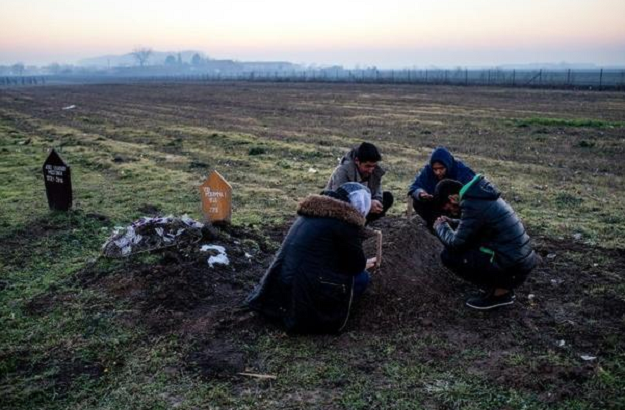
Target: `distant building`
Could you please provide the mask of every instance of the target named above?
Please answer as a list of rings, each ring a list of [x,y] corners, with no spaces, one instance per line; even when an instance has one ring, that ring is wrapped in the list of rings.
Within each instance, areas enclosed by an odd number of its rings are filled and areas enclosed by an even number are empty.
[[[243,72],[270,72],[291,71],[295,71],[302,70],[302,66],[288,62],[282,62],[238,62],[243,68]]]

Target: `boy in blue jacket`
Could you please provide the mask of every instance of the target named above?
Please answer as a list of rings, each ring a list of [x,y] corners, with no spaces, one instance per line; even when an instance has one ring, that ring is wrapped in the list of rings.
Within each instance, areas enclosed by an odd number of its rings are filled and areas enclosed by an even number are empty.
[[[428,229],[432,230],[434,222],[443,213],[434,201],[434,194],[436,186],[442,179],[449,179],[458,181],[463,185],[471,181],[475,174],[475,172],[461,161],[454,158],[452,154],[444,147],[437,147],[432,153],[429,162],[417,174],[414,181],[409,189],[408,194],[413,200],[413,206],[415,210],[425,221]]]

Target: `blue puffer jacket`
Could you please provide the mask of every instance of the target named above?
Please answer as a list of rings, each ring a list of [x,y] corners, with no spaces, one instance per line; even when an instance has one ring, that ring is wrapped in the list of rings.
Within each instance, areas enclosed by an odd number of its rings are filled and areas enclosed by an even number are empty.
[[[414,181],[409,189],[408,194],[417,199],[420,192],[424,191],[433,196],[436,185],[439,181],[434,173],[432,166],[436,161],[442,163],[447,169],[445,179],[452,179],[458,181],[463,184],[470,182],[476,173],[472,170],[461,161],[455,159],[451,153],[444,147],[438,147],[431,153],[430,162],[422,168],[416,176]]]

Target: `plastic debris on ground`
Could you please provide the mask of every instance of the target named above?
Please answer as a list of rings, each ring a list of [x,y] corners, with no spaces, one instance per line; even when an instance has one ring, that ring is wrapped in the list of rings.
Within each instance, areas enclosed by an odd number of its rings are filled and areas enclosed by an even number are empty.
[[[213,255],[209,257],[207,261],[209,266],[213,268],[215,264],[229,265],[230,262],[228,258],[226,253],[226,249],[222,246],[216,245],[203,245],[200,250],[206,252],[212,250],[217,251],[217,255]]]
[[[61,109],[63,110],[71,110],[76,108],[76,105],[68,105],[70,106],[66,106]]]
[[[187,215],[176,217],[170,215],[166,217],[143,217],[126,227],[116,227],[111,235],[103,246],[103,254],[108,257],[124,257],[136,253],[154,250],[191,242],[198,242],[202,237],[202,229],[204,224],[194,220]]]

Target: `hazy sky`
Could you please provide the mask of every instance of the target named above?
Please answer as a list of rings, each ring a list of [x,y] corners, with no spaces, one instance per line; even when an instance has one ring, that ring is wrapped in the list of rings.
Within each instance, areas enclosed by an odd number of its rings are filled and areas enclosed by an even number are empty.
[[[602,65],[625,64],[625,0],[533,0],[517,1],[495,0],[305,0],[175,0],[0,0],[0,64],[11,64],[19,61],[29,64],[45,64],[53,62],[74,62],[80,59],[107,54],[124,54],[139,46],[150,47],[157,51],[199,50],[214,58],[229,58],[241,60],[284,60],[300,63],[359,65],[374,65],[385,68],[436,65],[488,65],[541,62],[587,62]]]

